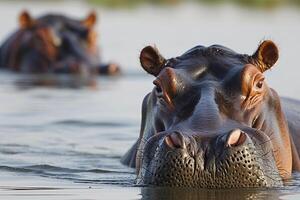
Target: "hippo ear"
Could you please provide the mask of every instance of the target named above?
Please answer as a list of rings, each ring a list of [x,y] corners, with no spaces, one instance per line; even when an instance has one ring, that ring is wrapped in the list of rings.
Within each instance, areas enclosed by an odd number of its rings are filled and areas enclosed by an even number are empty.
[[[259,66],[258,66],[261,72],[263,72],[269,69],[275,64],[279,57],[279,54],[278,49],[274,42],[273,42],[270,40],[266,40],[261,43],[256,51],[252,56],[252,57],[256,62]]]
[[[157,76],[163,68],[164,64],[165,64],[166,60],[159,52],[157,48],[150,46],[145,46],[147,47],[143,48],[140,54],[140,63],[144,70],[151,74],[155,76]]]
[[[30,28],[35,24],[35,20],[31,17],[28,11],[24,10],[24,12],[23,10],[19,16],[19,24],[22,29]]]
[[[90,28],[94,26],[96,24],[97,20],[97,15],[95,11],[91,11],[89,14],[82,22],[86,27]]]

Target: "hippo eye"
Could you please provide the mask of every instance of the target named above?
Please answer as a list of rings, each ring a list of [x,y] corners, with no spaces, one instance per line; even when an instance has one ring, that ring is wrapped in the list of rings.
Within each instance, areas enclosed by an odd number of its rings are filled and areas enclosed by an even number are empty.
[[[163,92],[162,91],[162,90],[160,86],[156,86],[156,91],[158,94]]]
[[[159,97],[159,98],[163,96],[163,92],[161,87],[158,85],[154,87],[156,88],[155,89],[157,97]]]
[[[155,90],[156,94],[158,97],[162,97],[163,95],[163,91],[159,83],[160,82],[156,80],[153,82],[155,86]]]
[[[256,86],[258,89],[262,89],[263,85],[263,80],[259,81],[258,81],[256,85]]]

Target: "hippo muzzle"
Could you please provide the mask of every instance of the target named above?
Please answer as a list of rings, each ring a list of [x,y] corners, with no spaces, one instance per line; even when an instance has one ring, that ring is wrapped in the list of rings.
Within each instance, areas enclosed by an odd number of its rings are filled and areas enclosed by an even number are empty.
[[[160,186],[172,186],[208,188],[225,188],[248,187],[274,187],[282,185],[282,181],[273,158],[270,139],[266,136],[254,130],[243,131],[238,128],[229,132],[210,139],[204,138],[203,139],[175,132],[171,133],[161,133],[157,136],[153,136],[145,145],[145,150],[142,154],[144,159],[138,179],[138,183],[142,184]]]

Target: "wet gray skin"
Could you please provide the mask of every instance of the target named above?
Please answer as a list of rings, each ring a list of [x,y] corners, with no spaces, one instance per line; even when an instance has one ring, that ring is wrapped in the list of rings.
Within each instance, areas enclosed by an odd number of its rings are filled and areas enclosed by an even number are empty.
[[[272,41],[264,41],[253,55],[239,54],[223,46],[215,45],[209,47],[197,46],[179,57],[164,59],[154,47],[146,47],[142,50],[140,59],[143,68],[149,73],[155,76],[153,91],[144,98],[142,109],[142,119],[140,137],[136,144],[122,159],[123,163],[137,168],[137,184],[142,185],[181,187],[216,188],[267,187],[273,187],[282,186],[284,178],[289,176],[290,170],[285,158],[291,163],[290,152],[285,150],[289,140],[289,136],[285,118],[281,111],[279,98],[275,91],[267,86],[264,80],[263,72],[272,67],[278,59],[277,48]]]

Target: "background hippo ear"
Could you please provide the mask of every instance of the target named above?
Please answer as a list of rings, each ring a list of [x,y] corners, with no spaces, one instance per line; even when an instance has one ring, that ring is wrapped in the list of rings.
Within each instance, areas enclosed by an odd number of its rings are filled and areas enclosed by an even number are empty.
[[[157,48],[150,46],[146,46],[148,47],[143,48],[140,54],[140,63],[144,70],[153,75],[156,76],[159,74],[163,67],[166,60],[159,52]]]
[[[28,11],[24,10],[24,12],[23,10],[19,16],[19,21],[20,27],[24,29],[29,28],[30,28],[34,25],[35,21],[30,15]]]
[[[86,27],[90,28],[94,26],[96,24],[97,20],[97,15],[95,11],[90,12],[89,14],[82,22]]]
[[[274,42],[273,42],[270,40],[264,40],[259,46],[257,50],[253,55],[252,57],[256,62],[259,66],[258,67],[260,68],[261,72],[263,72],[271,68],[277,61],[279,57],[279,54],[278,49]]]

